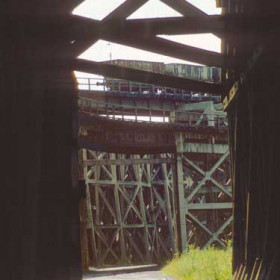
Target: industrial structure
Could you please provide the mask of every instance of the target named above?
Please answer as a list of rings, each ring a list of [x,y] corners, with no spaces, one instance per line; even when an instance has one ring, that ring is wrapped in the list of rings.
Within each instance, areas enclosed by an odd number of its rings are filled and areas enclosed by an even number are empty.
[[[223,244],[225,237],[220,234],[232,219],[229,202],[233,195],[233,265],[234,279],[276,280],[280,276],[279,253],[280,212],[278,183],[279,165],[278,85],[279,75],[279,1],[247,0],[217,0],[217,5],[222,7],[222,15],[209,16],[185,0],[161,0],[183,16],[172,18],[125,20],[149,0],[127,0],[100,21],[72,15],[73,9],[80,4],[80,0],[23,1],[11,0],[0,2],[1,19],[0,76],[1,104],[0,108],[1,136],[1,187],[2,225],[0,233],[1,241],[1,278],[15,280],[57,280],[77,280],[82,278],[82,265],[117,263],[117,259],[133,262],[158,261],[176,250],[182,250],[188,241],[194,240],[196,232],[200,230],[197,240],[202,246],[215,242]],[[214,76],[211,82],[177,75],[174,66],[169,73],[125,67],[115,64],[84,60],[76,58],[99,39],[105,40],[221,69],[221,83]],[[123,88],[119,82],[111,94],[90,95],[85,92],[79,96],[73,70],[101,75],[108,78],[139,83],[137,91],[126,82]],[[213,33],[222,39],[222,54],[188,46],[157,37],[158,34],[172,35]],[[232,182],[229,181],[225,129],[222,115],[203,117],[205,108],[195,113],[191,109],[199,98],[214,109],[220,95],[228,117]],[[150,121],[159,116],[167,123],[156,124]],[[133,103],[125,91],[139,96]],[[125,120],[127,115],[134,116],[134,122]],[[139,237],[139,247],[132,238],[132,235]],[[203,137],[211,134],[211,143]],[[209,194],[204,191],[209,187],[213,192]],[[207,215],[209,205],[214,211]],[[148,120],[141,122],[142,113]],[[203,97],[192,93],[207,93]],[[174,107],[176,101],[182,105]],[[166,89],[162,97],[162,87]]]
[[[186,249],[187,244],[193,244],[202,248],[215,244],[224,247],[231,236],[232,208],[232,192],[230,176],[228,137],[228,128],[226,113],[222,112],[221,102],[214,104],[213,100],[217,102],[217,97],[207,97],[208,101],[198,102],[203,96],[193,96],[189,93],[169,88],[104,78],[102,83],[97,79],[83,78],[81,86],[85,87],[85,80],[90,81],[88,89],[97,84],[103,86],[107,91],[86,90],[79,93],[79,122],[80,126],[79,146],[84,149],[80,153],[82,173],[86,188],[86,197],[83,207],[84,231],[90,233],[82,237],[83,267],[124,264],[163,263],[177,253]],[[161,118],[161,122],[154,121]],[[182,97],[176,99],[176,95]]]

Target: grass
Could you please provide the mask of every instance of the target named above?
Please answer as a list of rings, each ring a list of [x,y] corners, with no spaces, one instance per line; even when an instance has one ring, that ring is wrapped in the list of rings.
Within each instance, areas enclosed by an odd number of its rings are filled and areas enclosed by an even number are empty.
[[[175,256],[173,260],[168,263],[162,270],[163,273],[177,280],[232,280],[232,249],[229,245],[227,249],[216,249],[213,247],[204,250],[200,250],[193,247],[190,247],[188,252],[186,252],[180,256]]]

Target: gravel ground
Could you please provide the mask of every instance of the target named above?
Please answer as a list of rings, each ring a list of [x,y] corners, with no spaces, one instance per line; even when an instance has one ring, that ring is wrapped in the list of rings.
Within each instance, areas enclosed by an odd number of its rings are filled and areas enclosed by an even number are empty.
[[[83,278],[83,279],[90,280],[134,280],[174,280],[171,278],[163,275],[158,271],[146,271],[144,272],[134,272],[130,273],[120,274],[109,275],[109,274],[101,276],[94,276],[88,275]]]

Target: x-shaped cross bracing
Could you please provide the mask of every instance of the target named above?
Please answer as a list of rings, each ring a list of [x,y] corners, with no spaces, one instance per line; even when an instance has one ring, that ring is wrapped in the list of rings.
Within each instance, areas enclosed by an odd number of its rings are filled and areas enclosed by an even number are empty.
[[[233,195],[218,182],[212,177],[212,176],[217,169],[226,159],[229,155],[229,151],[226,151],[220,158],[212,168],[208,171],[204,171],[198,166],[189,159],[184,155],[184,160],[197,171],[204,177],[202,179],[198,184],[188,196],[186,199],[187,203],[191,202],[191,201],[195,195],[200,189],[207,181],[212,181],[222,192],[226,194],[230,197]]]

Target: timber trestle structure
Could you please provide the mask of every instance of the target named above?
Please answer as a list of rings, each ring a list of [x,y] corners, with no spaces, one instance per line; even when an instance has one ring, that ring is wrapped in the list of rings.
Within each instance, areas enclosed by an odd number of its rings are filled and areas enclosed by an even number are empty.
[[[81,91],[79,102],[80,146],[80,171],[85,181],[86,195],[82,209],[82,217],[87,238],[82,239],[84,267],[98,267],[106,265],[163,263],[176,253],[186,249],[187,244],[194,244],[202,249],[214,244],[222,247],[226,246],[227,240],[231,238],[232,208],[232,192],[230,174],[227,121],[225,113],[220,111],[220,104],[215,105],[213,101],[175,106],[164,102],[162,108],[148,107],[140,107],[139,104],[127,105],[112,103],[106,104],[96,100],[95,95],[85,97]],[[164,122],[156,122],[152,119],[156,116],[165,117]]]

